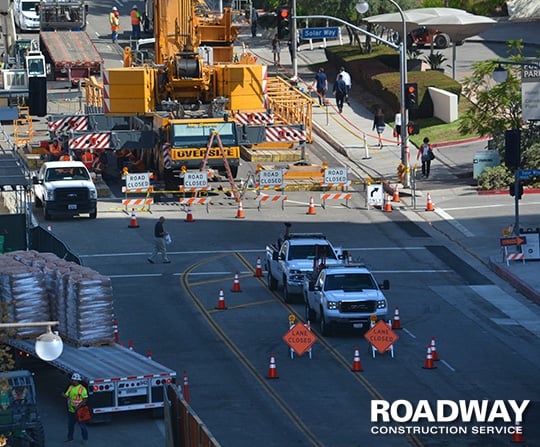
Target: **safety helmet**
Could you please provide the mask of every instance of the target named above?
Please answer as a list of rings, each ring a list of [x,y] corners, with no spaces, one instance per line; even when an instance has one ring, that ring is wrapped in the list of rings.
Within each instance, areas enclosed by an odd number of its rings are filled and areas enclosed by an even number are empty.
[[[133,5],[132,9],[137,9],[137,5]]]
[[[82,379],[80,374],[78,373],[73,373],[71,377],[71,380],[77,381],[81,381]]]
[[[118,11],[117,7],[115,6],[113,6],[112,9],[112,11]]]

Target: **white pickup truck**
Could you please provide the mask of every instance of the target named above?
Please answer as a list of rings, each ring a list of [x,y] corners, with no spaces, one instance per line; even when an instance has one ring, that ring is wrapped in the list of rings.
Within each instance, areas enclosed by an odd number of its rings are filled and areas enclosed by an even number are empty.
[[[313,270],[321,261],[328,265],[341,264],[341,249],[335,249],[322,233],[291,233],[287,231],[283,241],[279,239],[277,244],[269,244],[266,248],[266,265],[269,290],[275,290],[281,287],[283,291],[284,302],[290,303],[294,294],[301,295],[305,274]]]
[[[36,177],[35,175],[32,180],[36,208],[43,207],[45,220],[48,220],[55,216],[74,216],[87,213],[91,219],[97,218],[97,190],[85,165],[78,161],[56,161],[43,163]]]
[[[378,284],[372,274],[364,265],[354,264],[349,264],[338,266],[327,266],[306,275],[303,285],[303,290],[305,305],[305,318],[311,322],[320,321],[320,332],[324,335],[330,335],[332,325],[351,325],[358,328],[369,322],[372,315],[376,315],[378,319],[385,319],[388,311],[388,303],[381,289],[389,289],[389,280],[384,280],[382,285]]]

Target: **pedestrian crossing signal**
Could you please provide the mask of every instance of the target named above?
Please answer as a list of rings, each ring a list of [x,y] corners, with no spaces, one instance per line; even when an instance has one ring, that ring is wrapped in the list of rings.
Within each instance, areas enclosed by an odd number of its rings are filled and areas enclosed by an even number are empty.
[[[282,6],[277,9],[277,33],[279,39],[288,39],[290,35],[290,22],[291,14],[290,7],[286,6]]]
[[[419,134],[419,125],[414,123],[415,122],[409,122],[407,126],[408,134],[411,135],[415,135]]]
[[[413,109],[417,109],[419,105],[418,102],[418,87],[417,83],[405,83],[405,108],[409,110]]]

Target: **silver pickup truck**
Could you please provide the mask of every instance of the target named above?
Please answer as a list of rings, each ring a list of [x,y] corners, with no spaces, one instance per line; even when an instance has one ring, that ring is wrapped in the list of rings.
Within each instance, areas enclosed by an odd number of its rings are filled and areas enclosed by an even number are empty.
[[[48,220],[55,216],[73,216],[88,213],[90,218],[97,218],[97,190],[84,163],[77,161],[54,161],[43,163],[37,175],[33,177],[33,189],[36,208],[43,207],[45,220]]]
[[[378,284],[372,274],[364,265],[352,264],[336,266],[327,266],[306,275],[303,285],[303,292],[305,304],[305,318],[311,322],[320,321],[320,332],[324,335],[330,335],[332,325],[351,325],[358,328],[370,322],[371,315],[376,315],[378,319],[385,319],[388,311],[388,303],[381,289],[389,289],[389,280],[384,280],[382,286]]]
[[[341,264],[341,250],[334,248],[322,233],[287,233],[283,240],[278,240],[278,244],[269,244],[266,248],[266,265],[269,290],[282,289],[285,302],[291,302],[293,294],[302,295],[304,278],[307,272],[313,271],[315,264],[323,262],[327,265]]]

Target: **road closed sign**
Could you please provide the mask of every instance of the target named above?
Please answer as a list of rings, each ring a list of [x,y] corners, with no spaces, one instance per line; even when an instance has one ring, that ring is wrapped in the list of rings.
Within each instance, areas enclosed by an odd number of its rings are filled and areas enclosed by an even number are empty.
[[[259,173],[259,182],[260,186],[267,187],[281,187],[283,184],[283,170],[261,170]]]
[[[192,189],[203,189],[208,187],[208,174],[206,170],[205,171],[191,172],[186,172],[184,175],[184,187]]]
[[[147,190],[150,186],[150,173],[130,173],[132,174],[127,174],[125,179],[126,183],[126,190]]]
[[[390,348],[399,337],[385,321],[379,320],[374,326],[365,333],[365,337],[373,347],[374,347],[381,353],[383,353]]]
[[[283,337],[284,341],[288,344],[289,347],[295,351],[297,355],[301,355],[310,350],[312,346],[317,339],[306,324],[299,322],[292,327]]]
[[[324,184],[346,184],[348,180],[347,175],[347,167],[329,167],[324,170]]]

